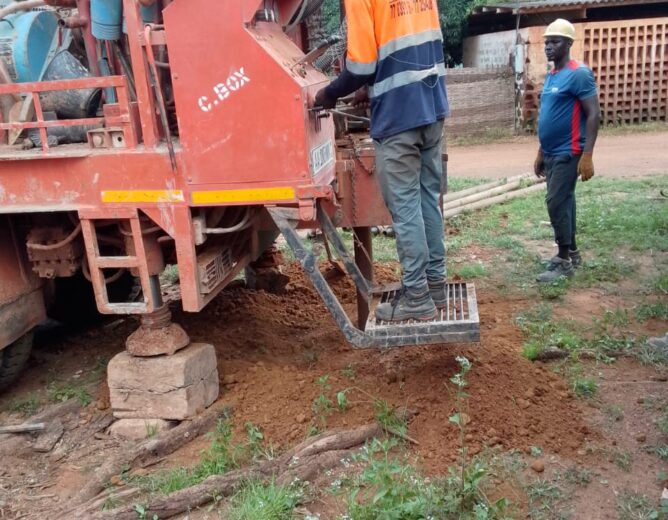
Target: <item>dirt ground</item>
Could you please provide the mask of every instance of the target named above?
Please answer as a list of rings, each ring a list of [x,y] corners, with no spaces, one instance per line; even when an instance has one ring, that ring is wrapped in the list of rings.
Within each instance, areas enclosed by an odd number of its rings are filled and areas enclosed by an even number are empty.
[[[597,175],[608,177],[636,177],[666,173],[668,169],[668,132],[620,135],[599,135],[595,148],[594,159]],[[448,169],[449,175],[457,177],[490,178],[502,178],[532,172],[532,167],[538,145],[537,136],[515,137],[510,141],[483,145],[459,146],[449,148]]]
[[[600,401],[576,400],[565,381],[547,364],[529,362],[521,356],[522,335],[512,318],[533,302],[479,290],[482,333],[481,344],[417,347],[386,351],[356,351],[347,345],[312,288],[294,263],[285,270],[292,280],[287,294],[281,296],[239,288],[227,290],[200,314],[175,313],[175,319],[184,326],[193,341],[212,342],[218,353],[221,387],[220,400],[232,407],[237,436],[243,437],[244,423],[251,422],[263,430],[266,442],[279,452],[303,440],[315,419],[310,406],[321,390],[314,381],[327,374],[332,393],[347,388],[350,408],[327,417],[327,427],[364,425],[375,418],[370,396],[387,400],[392,405],[409,409],[413,415],[408,434],[420,443],[411,449],[421,468],[429,475],[443,474],[457,460],[458,432],[448,418],[454,411],[454,394],[448,379],[459,370],[455,356],[467,356],[474,364],[468,378],[468,444],[472,455],[492,446],[501,451],[518,450],[528,460],[532,447],[541,447],[547,475],[573,466],[590,468],[596,476],[587,489],[573,495],[574,518],[601,519],[614,518],[616,492],[628,488],[658,498],[661,484],[653,478],[661,468],[658,460],[643,449],[658,441],[648,409],[640,403],[649,395],[666,398],[666,373],[628,361],[609,366],[592,366],[604,382]],[[35,453],[31,436],[0,436],[0,518],[48,518],[49,511],[68,500],[88,479],[97,466],[125,445],[103,434],[111,419],[105,383],[92,387],[93,401],[81,410],[74,399],[54,414],[63,418],[66,434],[50,453]],[[51,333],[41,337],[28,369],[18,385],[0,399],[2,406],[32,394],[43,395],[44,387],[51,378],[73,381],[91,375],[100,359],[107,360],[122,349],[125,337],[136,326],[133,317],[81,332],[59,335]],[[203,437],[195,440],[162,463],[162,467],[192,464],[209,441]],[[570,315],[603,311],[597,293],[579,294],[568,301]],[[354,313],[354,287],[344,278],[333,283],[348,312]],[[610,454],[622,448],[632,454],[633,465],[625,471],[615,467]],[[527,498],[523,491],[498,484],[521,511],[526,511]],[[624,408],[624,420],[611,426],[604,412],[608,402]],[[383,282],[395,278],[395,265],[377,266],[376,275]],[[308,506],[324,518],[335,518],[335,511],[320,501]],[[0,413],[0,423],[20,423],[19,413]],[[650,320],[644,331],[649,334],[660,333],[665,324]],[[53,420],[47,407],[37,419]],[[475,251],[476,258],[488,256],[493,252]],[[215,518],[204,512],[188,518]]]
[[[458,431],[447,419],[455,410],[453,390],[449,380],[458,370],[456,356],[466,356],[474,365],[469,375],[467,443],[472,455],[490,450],[519,454],[528,465],[538,447],[547,469],[540,476],[525,468],[520,471],[522,479],[549,478],[570,468],[585,468],[593,476],[587,486],[566,489],[573,519],[602,520],[617,518],[616,499],[625,488],[659,500],[668,466],[648,450],[662,441],[652,421],[658,406],[668,404],[668,371],[623,359],[609,366],[592,362],[585,367],[600,380],[601,391],[595,400],[576,399],[565,379],[554,371],[554,363],[529,362],[521,356],[523,337],[513,318],[536,303],[533,299],[499,293],[492,282],[477,290],[481,324],[481,343],[474,345],[448,345],[395,349],[386,352],[355,350],[346,343],[319,298],[296,265],[285,266],[291,281],[287,293],[281,296],[239,288],[226,290],[200,314],[184,314],[174,304],[174,319],[184,327],[193,341],[211,343],[216,347],[221,388],[219,400],[232,407],[237,437],[244,438],[244,425],[249,421],[263,430],[265,443],[279,452],[303,440],[316,421],[311,404],[321,391],[315,380],[327,375],[331,395],[346,388],[350,407],[327,417],[326,427],[362,425],[374,420],[373,397],[410,411],[409,435],[420,443],[409,448],[419,467],[428,475],[443,475],[458,457]],[[12,389],[0,396],[0,424],[17,424],[25,419],[17,404],[26,403],[38,412],[31,420],[63,420],[64,436],[49,452],[35,452],[36,435],[0,435],[0,519],[48,518],[88,481],[98,466],[126,445],[105,434],[111,419],[103,364],[123,349],[126,337],[138,324],[131,316],[79,331],[43,330],[24,375]],[[668,163],[668,133],[601,137],[596,149],[597,173],[610,176],[637,176],[666,171]],[[524,138],[508,143],[450,149],[450,175],[465,177],[499,177],[528,172],[535,152],[535,139]],[[615,306],[620,293],[612,298],[595,290],[572,290],[557,315],[569,319],[596,316]],[[51,382],[99,381],[88,386],[93,400],[82,408],[76,398],[55,406],[48,389]],[[195,462],[199,453],[211,441],[201,436],[163,461],[158,467],[186,466]],[[519,519],[526,516],[529,500],[526,491],[497,477],[498,492],[516,504]],[[335,289],[348,312],[355,315],[355,291],[349,280],[334,280]],[[650,336],[664,334],[667,323],[651,319],[633,332]],[[307,507],[324,518],[336,518],[337,508],[317,499]],[[376,277],[380,282],[396,279],[396,265],[376,265]],[[498,252],[477,249],[463,252],[483,262]],[[205,511],[188,518],[217,518]],[[628,457],[628,464],[618,464],[619,456]],[[610,414],[612,408],[624,410],[622,414]]]

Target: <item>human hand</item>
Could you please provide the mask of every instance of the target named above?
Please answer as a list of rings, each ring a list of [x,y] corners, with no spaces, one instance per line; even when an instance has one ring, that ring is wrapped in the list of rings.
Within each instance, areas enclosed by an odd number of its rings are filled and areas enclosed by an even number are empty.
[[[326,92],[326,88],[323,88],[316,94],[314,102],[314,107],[320,107],[324,109],[333,109],[336,105],[337,99],[329,97]]]
[[[536,158],[534,162],[534,172],[537,177],[541,178],[545,177],[545,170],[544,159],[542,149],[539,148]]]
[[[582,154],[582,155],[578,163],[577,172],[583,182],[588,180],[594,176],[594,172],[593,155],[591,152],[586,152]]]
[[[364,86],[356,91],[353,98],[352,102],[352,106],[356,107],[368,105],[369,101],[368,87]]]

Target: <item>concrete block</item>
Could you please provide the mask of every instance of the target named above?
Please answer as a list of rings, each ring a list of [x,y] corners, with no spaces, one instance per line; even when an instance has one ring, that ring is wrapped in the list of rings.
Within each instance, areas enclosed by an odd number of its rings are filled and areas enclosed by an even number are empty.
[[[162,419],[149,418],[145,419],[129,418],[116,420],[109,428],[109,434],[115,437],[130,440],[142,440],[151,437],[164,430],[174,427],[178,423],[175,421],[169,421]]]
[[[211,344],[195,343],[170,356],[135,357],[124,351],[117,355],[108,363],[108,383],[110,391],[110,401],[113,415],[118,418],[135,418],[142,419],[147,417],[174,420],[182,420],[195,415],[213,403],[218,396],[219,386],[215,349]]]

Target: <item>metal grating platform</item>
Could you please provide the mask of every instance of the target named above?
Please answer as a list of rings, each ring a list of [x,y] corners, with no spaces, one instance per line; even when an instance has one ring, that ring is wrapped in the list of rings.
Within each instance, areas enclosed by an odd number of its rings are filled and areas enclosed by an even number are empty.
[[[439,315],[434,320],[428,321],[413,320],[402,322],[385,322],[376,320],[374,314],[375,308],[381,303],[392,301],[400,288],[399,285],[384,288],[383,292],[375,295],[371,306],[371,310],[365,329],[365,335],[369,336],[375,346],[380,347],[391,347],[409,345],[447,343],[465,343],[478,342],[480,337],[479,318],[474,284],[462,282],[452,282],[447,284],[448,294],[447,308],[439,311]]]

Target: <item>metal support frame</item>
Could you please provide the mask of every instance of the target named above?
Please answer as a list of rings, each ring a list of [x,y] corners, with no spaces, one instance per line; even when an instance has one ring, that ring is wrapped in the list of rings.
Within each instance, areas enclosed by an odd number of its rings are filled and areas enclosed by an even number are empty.
[[[275,207],[267,209],[277,227],[283,235],[308,276],[344,335],[345,339],[357,348],[364,348],[372,346],[363,332],[355,328],[327,282],[319,270],[317,258],[303,244],[295,229],[298,221],[297,210]]]
[[[346,270],[353,280],[358,289],[361,296],[366,302],[370,302],[371,298],[371,288],[368,281],[364,276],[353,259],[348,253],[342,240],[336,230],[331,220],[319,202],[318,204],[317,215],[323,231],[325,235],[334,248],[337,254],[342,261]]]
[[[296,231],[299,221],[299,211],[295,208],[266,208],[275,224],[285,239],[348,342],[357,349],[376,348],[387,348],[412,345],[460,343],[479,342],[479,321],[474,284],[458,283],[448,283],[448,306],[436,319],[423,322],[414,320],[394,323],[377,322],[373,316],[368,316],[365,331],[354,326],[336,296],[320,271],[317,258],[303,243]],[[379,291],[371,288],[368,281],[348,254],[330,219],[323,209],[318,207],[318,215],[324,232],[336,250],[361,293],[368,298],[368,302],[377,304],[391,300],[398,287],[389,287]]]

